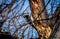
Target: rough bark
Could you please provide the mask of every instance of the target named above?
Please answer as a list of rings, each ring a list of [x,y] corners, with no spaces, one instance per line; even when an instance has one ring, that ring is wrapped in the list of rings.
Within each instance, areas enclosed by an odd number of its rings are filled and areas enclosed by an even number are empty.
[[[38,1],[40,0],[28,0],[30,1],[30,5],[32,13],[33,21],[34,19],[33,25],[35,26],[33,26],[37,31],[39,35],[39,38],[42,39],[46,39],[44,38],[48,39],[50,35],[52,30],[51,30],[50,26],[42,21],[40,20],[42,19],[46,19],[47,17],[45,16],[47,16],[45,11],[46,11],[46,10],[42,13],[44,14],[40,16],[41,15],[39,15],[41,11],[41,10],[44,8],[40,6],[44,6],[44,3],[42,2],[43,0]],[[40,3],[41,3],[41,4],[40,5]]]

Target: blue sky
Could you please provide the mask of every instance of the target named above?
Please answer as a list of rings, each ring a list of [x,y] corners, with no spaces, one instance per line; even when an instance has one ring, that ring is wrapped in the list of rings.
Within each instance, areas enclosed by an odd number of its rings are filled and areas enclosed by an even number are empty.
[[[48,13],[51,13],[51,3],[53,3],[53,0],[51,0],[51,2],[47,5],[46,10],[47,8]],[[57,2],[54,2],[58,4],[53,5],[56,7],[53,7],[53,11],[55,11],[57,6],[58,6],[59,3],[60,5],[60,0],[54,0]],[[45,0],[45,4],[49,1]]]

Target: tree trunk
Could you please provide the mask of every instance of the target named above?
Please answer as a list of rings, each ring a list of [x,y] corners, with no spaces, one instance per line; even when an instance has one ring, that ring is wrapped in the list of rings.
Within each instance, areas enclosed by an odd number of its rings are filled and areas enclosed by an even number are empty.
[[[52,30],[51,29],[49,25],[44,22],[46,21],[41,21],[41,19],[46,19],[47,17],[46,8],[41,15],[39,15],[42,10],[44,7],[43,8],[44,4],[43,0],[28,0],[30,1],[30,5],[32,13],[32,17],[34,21],[33,24],[35,26],[33,26],[37,31],[39,35],[39,38],[42,39],[46,39],[44,38],[48,39],[48,38],[50,35]]]

